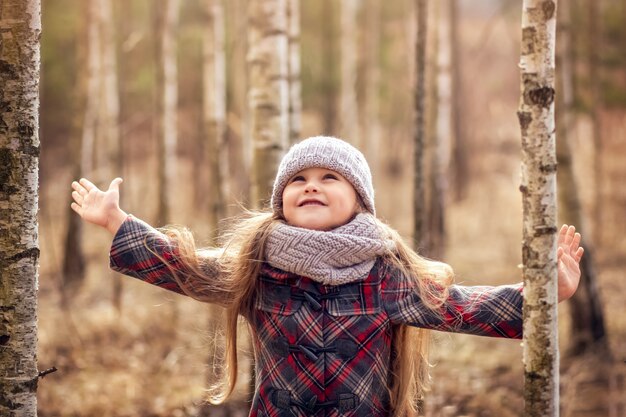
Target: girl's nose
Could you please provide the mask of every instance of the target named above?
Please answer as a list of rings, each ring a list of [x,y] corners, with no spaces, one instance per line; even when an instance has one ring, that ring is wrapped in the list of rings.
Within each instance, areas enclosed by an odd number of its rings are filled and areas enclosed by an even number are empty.
[[[315,182],[309,181],[306,185],[305,189],[305,193],[312,192],[317,192],[318,190],[318,188]]]

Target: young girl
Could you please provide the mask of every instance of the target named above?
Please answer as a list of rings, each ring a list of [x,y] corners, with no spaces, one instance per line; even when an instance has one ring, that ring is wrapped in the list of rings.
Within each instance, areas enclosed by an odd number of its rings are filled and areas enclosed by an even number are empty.
[[[119,209],[119,177],[103,192],[86,179],[73,183],[73,208],[85,220],[108,229],[114,236],[110,254],[111,268],[147,282],[207,302],[218,303],[227,309],[228,388],[220,400],[231,393],[237,377],[236,331],[238,315],[246,319],[253,337],[256,368],[256,390],[249,416],[403,416],[411,413],[427,382],[428,333],[430,329],[518,339],[522,334],[522,284],[496,287],[462,287],[451,284],[453,272],[447,265],[422,258],[405,244],[398,233],[375,217],[374,192],[370,171],[364,156],[347,142],[331,137],[312,137],[293,146],[280,162],[271,197],[271,211],[252,213],[236,225],[221,249],[197,250],[189,231],[174,229],[161,232]],[[573,226],[564,226],[560,230],[558,248],[559,301],[570,297],[576,291],[580,274],[578,265],[583,252]]]

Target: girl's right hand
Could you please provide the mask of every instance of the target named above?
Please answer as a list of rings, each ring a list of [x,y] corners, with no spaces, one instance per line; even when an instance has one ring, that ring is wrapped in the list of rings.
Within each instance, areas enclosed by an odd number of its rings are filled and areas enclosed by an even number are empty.
[[[72,181],[72,187],[73,189],[72,196],[74,200],[70,207],[81,216],[86,221],[107,229],[113,234],[115,234],[128,215],[119,207],[119,185],[124,181],[120,178],[117,178],[112,181],[107,191],[102,191],[92,183],[84,178],[82,178],[78,181]]]

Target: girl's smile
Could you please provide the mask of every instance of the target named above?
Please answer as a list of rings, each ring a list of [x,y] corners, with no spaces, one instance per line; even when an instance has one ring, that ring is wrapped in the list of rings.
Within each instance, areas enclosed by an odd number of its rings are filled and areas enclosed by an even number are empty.
[[[325,168],[312,167],[299,172],[290,179],[283,192],[283,213],[288,224],[299,227],[316,230],[330,230],[348,222],[357,211],[358,207],[356,192],[351,184],[342,176],[336,172]]]

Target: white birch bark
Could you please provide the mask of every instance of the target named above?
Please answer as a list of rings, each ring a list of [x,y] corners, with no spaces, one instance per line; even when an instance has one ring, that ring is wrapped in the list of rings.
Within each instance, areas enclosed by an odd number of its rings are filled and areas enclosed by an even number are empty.
[[[366,156],[375,178],[380,165],[381,155],[381,140],[382,136],[381,132],[380,113],[380,89],[381,75],[379,58],[380,50],[381,26],[381,0],[368,0],[366,11],[366,29],[364,33],[366,40],[364,44],[367,61],[365,68],[365,76],[366,98],[364,113],[364,131],[363,135],[364,141],[362,148]]]
[[[208,0],[204,3],[207,22],[204,33],[203,52],[203,116],[204,130],[207,135],[207,159],[209,163],[209,226],[211,230],[211,244],[215,245],[219,234],[219,221],[227,215],[227,205],[225,200],[229,194],[228,151],[225,134],[226,130],[226,92],[225,39],[224,9],[222,0]],[[224,342],[220,330],[221,317],[224,313],[224,309],[212,303],[208,309],[208,317],[207,330],[210,336],[208,350],[209,355],[207,371],[207,378],[208,386],[212,387],[222,379],[222,375],[224,352]]]
[[[81,174],[84,176],[92,177],[94,166],[94,148],[96,140],[98,120],[99,119],[98,100],[100,91],[102,59],[100,52],[100,33],[101,21],[100,9],[98,0],[85,3],[87,18],[87,50],[86,63],[87,70],[86,93],[85,110],[82,131],[81,164]]]
[[[100,49],[102,58],[101,103],[101,109],[102,117],[100,127],[102,131],[102,148],[106,152],[101,152],[106,158],[102,167],[103,175],[105,179],[121,175],[120,154],[120,131],[119,124],[120,114],[119,91],[117,71],[117,60],[115,43],[112,0],[99,0],[101,11],[101,44]]]
[[[356,90],[357,86],[357,53],[358,49],[357,42],[357,13],[360,0],[341,0],[341,84],[340,103],[341,125],[341,134],[342,138],[360,148],[363,145],[359,133],[358,107]]]
[[[426,230],[425,224],[426,214],[426,208],[424,196],[425,192],[424,167],[425,135],[425,100],[426,92],[425,87],[426,65],[427,19],[428,8],[427,0],[415,0],[417,32],[416,30],[415,58],[415,95],[414,93],[415,115],[414,158],[414,176],[413,215],[414,219],[413,238],[417,245],[418,250],[424,246]]]
[[[180,4],[180,0],[164,0],[158,4],[163,9],[158,11],[160,18],[158,23],[159,39],[157,70],[157,89],[159,93],[157,98],[158,140],[159,145],[158,168],[159,185],[158,198],[158,221],[163,224],[171,221],[171,204],[173,200],[173,183],[176,172],[177,128],[177,105],[178,97],[177,74],[176,39],[176,32],[178,24]]]
[[[290,143],[295,143],[300,139],[302,126],[301,125],[302,100],[301,97],[301,84],[300,75],[301,71],[300,52],[300,0],[287,0],[288,38],[288,71],[289,93],[289,139]]]
[[[554,102],[556,1],[524,0],[522,17],[521,82],[521,96],[518,114],[521,130],[522,144],[521,189],[523,201],[523,236],[524,322],[525,416],[559,416],[559,356],[557,335],[556,200],[556,167]]]
[[[0,100],[2,104],[0,112],[0,416],[28,417],[37,416],[37,403],[36,394],[38,378],[37,363],[37,299],[39,251],[37,217],[38,207],[38,170],[40,146],[38,131],[39,85],[41,18],[41,5],[39,0],[5,0],[0,3]]]
[[[207,18],[207,22],[203,47],[204,51],[203,70],[203,122],[205,127],[207,146],[207,154],[210,174],[209,183],[210,188],[209,193],[210,216],[209,223],[214,231],[217,232],[218,221],[226,215],[226,197],[229,193],[228,180],[228,151],[225,138],[226,128],[226,84],[224,14],[222,0],[207,0],[205,4]]]
[[[287,26],[287,0],[250,0],[248,4],[248,36],[249,48],[247,57],[249,81],[248,101],[251,143],[253,147],[251,197],[252,204],[258,206],[266,203],[271,193],[271,189],[279,161],[289,142],[288,95],[288,70],[287,55],[288,49]]]

